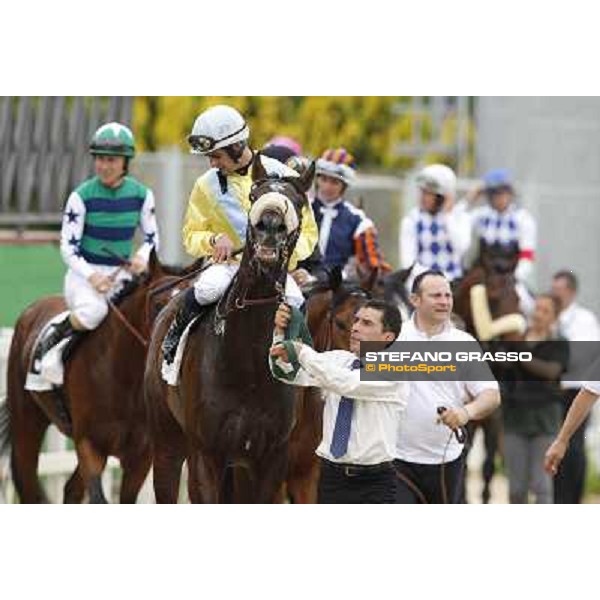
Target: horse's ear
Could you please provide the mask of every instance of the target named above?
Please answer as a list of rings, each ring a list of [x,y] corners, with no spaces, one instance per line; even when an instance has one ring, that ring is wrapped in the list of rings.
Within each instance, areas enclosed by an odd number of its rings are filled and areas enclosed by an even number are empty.
[[[148,263],[148,271],[152,279],[158,276],[162,273],[162,268],[155,247],[153,246],[150,253]]]
[[[375,268],[376,269],[371,269],[368,276],[360,281],[360,288],[367,292],[371,292],[374,288],[375,284],[377,281],[379,274],[379,269]]]
[[[337,265],[328,270],[329,282],[329,287],[333,292],[337,292],[342,285],[343,279],[341,266]]]
[[[260,181],[268,178],[268,174],[262,162],[260,150],[254,156],[251,174],[253,183],[254,182]]]
[[[316,164],[313,160],[310,165],[299,178],[298,182],[299,184],[299,188],[305,193],[309,191],[312,185],[314,178],[316,170]]]

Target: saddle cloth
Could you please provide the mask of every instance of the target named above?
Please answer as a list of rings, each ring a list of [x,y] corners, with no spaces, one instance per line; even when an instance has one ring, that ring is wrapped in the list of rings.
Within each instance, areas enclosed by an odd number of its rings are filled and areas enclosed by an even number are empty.
[[[163,380],[170,386],[177,386],[179,381],[179,374],[181,363],[189,332],[192,327],[198,318],[198,315],[187,326],[180,338],[176,352],[175,358],[172,364],[167,364],[163,359],[161,371]]]
[[[25,384],[25,389],[29,391],[51,391],[54,387],[63,385],[64,377],[64,365],[62,359],[62,351],[68,342],[69,338],[63,340],[44,355],[40,365],[33,365],[33,356],[39,344],[49,331],[51,326],[65,319],[69,312],[65,311],[55,316],[43,327],[32,348],[32,353],[30,358],[27,376]]]

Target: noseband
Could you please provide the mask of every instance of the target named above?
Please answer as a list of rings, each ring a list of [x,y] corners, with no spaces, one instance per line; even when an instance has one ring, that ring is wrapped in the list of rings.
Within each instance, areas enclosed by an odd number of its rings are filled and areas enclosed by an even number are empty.
[[[251,282],[251,278],[247,276],[243,278],[245,283],[237,287],[230,293],[225,294],[217,304],[215,315],[216,328],[217,332],[223,331],[224,320],[232,312],[245,309],[249,307],[283,302],[285,297],[285,283],[287,276],[287,267],[290,257],[290,250],[294,248],[300,235],[302,224],[302,211],[289,196],[289,186],[296,195],[300,193],[292,181],[293,178],[270,178],[259,180],[253,183],[250,193],[250,199],[253,205],[262,195],[271,192],[275,192],[285,196],[298,212],[298,227],[286,235],[285,239],[277,242],[276,247],[278,254],[278,266],[281,271],[277,280],[274,285],[276,291],[275,295],[262,298],[247,298]],[[261,265],[258,255],[259,244],[256,237],[255,227],[249,222],[247,236],[246,251],[250,250],[248,264],[256,273]],[[236,278],[239,282],[239,275],[244,265],[243,260]],[[269,187],[260,195],[258,191],[265,186]],[[283,193],[288,187],[288,194]]]

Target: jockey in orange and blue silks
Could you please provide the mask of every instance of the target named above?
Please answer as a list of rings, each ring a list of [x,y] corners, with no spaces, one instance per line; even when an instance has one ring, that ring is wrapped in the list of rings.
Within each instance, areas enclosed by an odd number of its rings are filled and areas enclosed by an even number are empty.
[[[351,267],[351,259],[355,259],[357,269],[361,271],[389,270],[389,266],[385,263],[379,246],[377,230],[373,222],[362,210],[357,208],[344,197],[346,192],[356,181],[356,164],[353,156],[343,148],[326,150],[317,162],[316,175],[316,193],[312,203],[315,219],[319,227],[319,245],[324,266],[339,266],[348,274]]]

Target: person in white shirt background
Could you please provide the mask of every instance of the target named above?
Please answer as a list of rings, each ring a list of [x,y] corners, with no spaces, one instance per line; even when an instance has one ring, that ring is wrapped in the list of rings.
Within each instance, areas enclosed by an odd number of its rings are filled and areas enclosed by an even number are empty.
[[[571,342],[600,341],[600,326],[594,314],[577,302],[578,286],[577,276],[570,270],[561,270],[553,276],[552,291],[561,303],[561,312],[559,316],[559,333]],[[573,434],[568,448],[554,481],[554,502],[558,504],[580,503],[583,496],[587,465],[585,450],[585,433],[588,421],[587,418]],[[563,390],[564,412],[565,418],[581,387],[581,381],[573,381],[567,372],[561,382]],[[570,371],[581,370],[580,360],[584,365],[587,357],[582,355],[586,350],[585,345],[571,344]]]
[[[318,503],[394,503],[396,498],[396,475],[393,465],[401,416],[406,406],[408,383],[400,381],[360,381],[360,341],[391,343],[397,338],[401,325],[400,313],[395,305],[378,300],[370,300],[357,311],[351,332],[350,351],[338,350],[318,353],[309,346],[295,341],[279,342],[291,318],[290,308],[282,304],[276,313],[274,344],[271,350],[271,366],[274,376],[286,383],[299,386],[312,386],[321,388],[324,402],[322,441],[315,452],[321,459],[321,469],[318,490]],[[286,377],[279,376],[275,365],[288,369],[289,373]]]
[[[544,467],[549,474],[556,476],[561,463],[564,458],[569,446],[569,444],[576,432],[588,417],[592,409],[594,404],[600,396],[600,381],[588,381],[583,383],[582,387],[575,398],[558,435],[551,445],[546,453],[544,461]]]
[[[397,458],[395,465],[402,478],[398,483],[397,503],[438,503],[458,501],[462,496],[464,467],[462,455],[463,447],[455,438],[451,431],[464,426],[472,419],[481,419],[492,413],[500,404],[499,386],[495,380],[485,381],[410,381],[407,405],[397,440]],[[430,271],[419,274],[414,280],[411,298],[415,310],[411,319],[403,324],[398,341],[464,341],[475,342],[473,337],[453,326],[450,320],[453,304],[453,299],[448,279],[439,272]],[[438,406],[447,409],[438,417]]]

